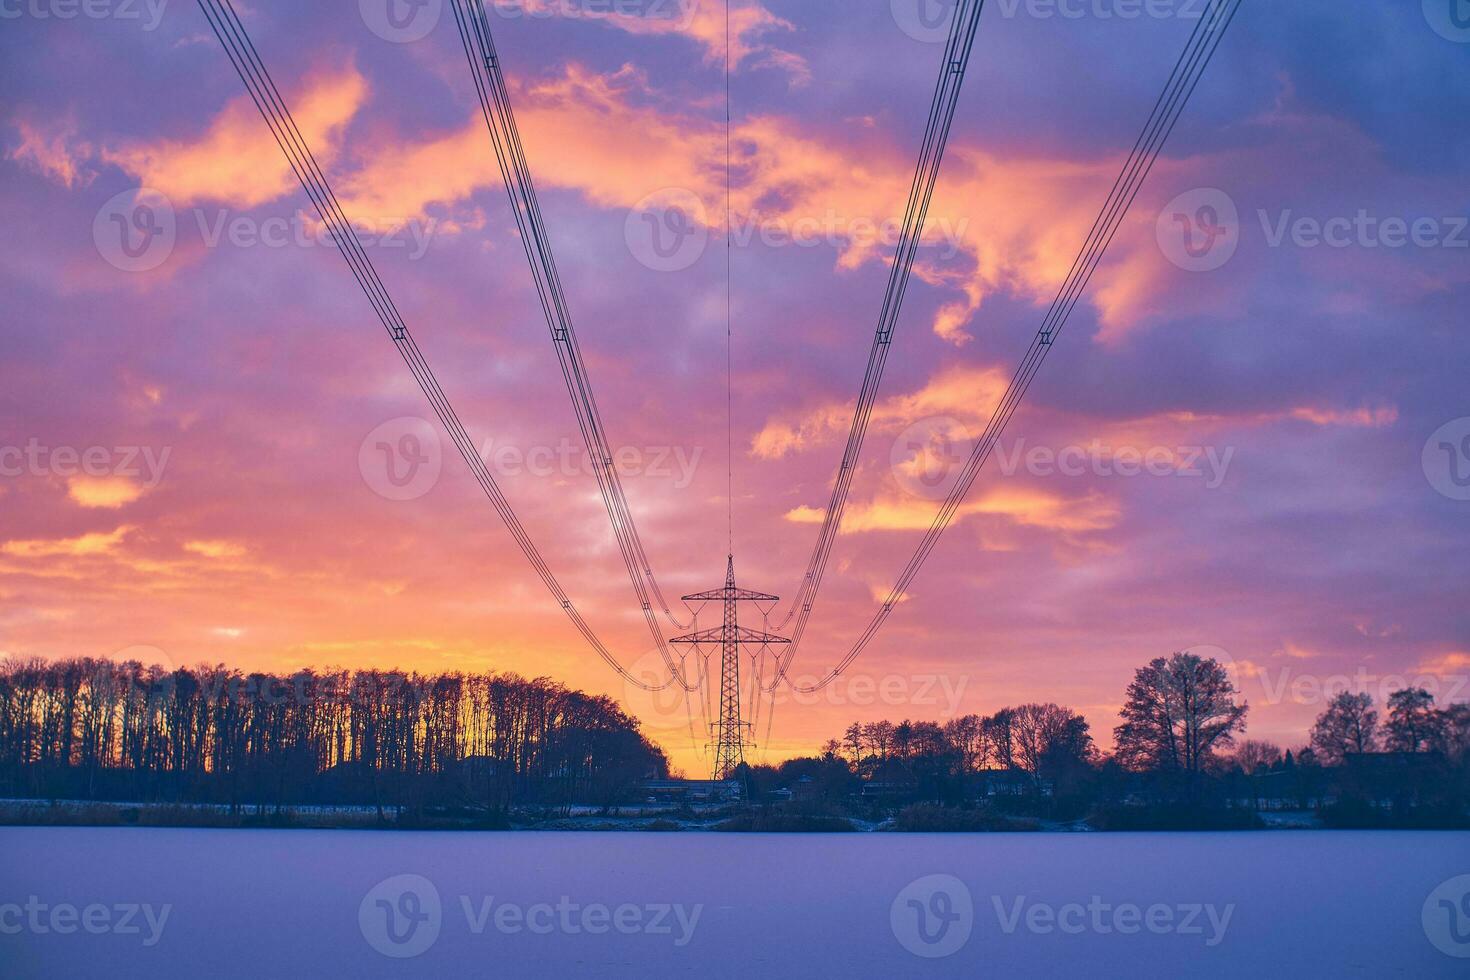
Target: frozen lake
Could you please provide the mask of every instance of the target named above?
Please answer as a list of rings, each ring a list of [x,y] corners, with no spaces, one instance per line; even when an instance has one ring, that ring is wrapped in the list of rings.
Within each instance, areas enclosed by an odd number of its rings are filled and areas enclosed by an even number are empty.
[[[1464,977],[1470,970],[1470,890],[1470,845],[1470,834],[1279,832],[1242,834],[792,835],[521,833],[497,834],[229,830],[0,828],[0,974],[5,977],[364,976],[835,977],[1219,977],[1262,976]]]

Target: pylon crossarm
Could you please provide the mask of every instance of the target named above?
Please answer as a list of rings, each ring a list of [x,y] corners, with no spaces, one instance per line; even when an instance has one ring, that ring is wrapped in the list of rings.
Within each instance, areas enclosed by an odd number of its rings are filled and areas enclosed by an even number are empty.
[[[773,603],[779,601],[779,596],[772,595],[741,588],[727,587],[688,595],[681,597],[684,602],[730,601],[744,601]]]
[[[669,643],[682,644],[723,643],[728,639],[744,644],[786,644],[791,642],[788,638],[736,625],[732,635],[727,636],[727,626],[710,628],[670,639]]]

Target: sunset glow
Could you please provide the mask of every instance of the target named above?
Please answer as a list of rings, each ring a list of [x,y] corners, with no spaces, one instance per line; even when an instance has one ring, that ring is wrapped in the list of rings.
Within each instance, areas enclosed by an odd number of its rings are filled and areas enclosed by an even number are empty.
[[[753,762],[813,753],[853,721],[936,719],[1035,700],[1076,707],[1106,749],[1134,667],[1199,646],[1229,665],[1249,707],[1250,736],[1296,746],[1341,678],[1379,694],[1402,680],[1432,687],[1443,702],[1470,697],[1470,609],[1463,570],[1469,503],[1431,473],[1433,433],[1470,412],[1465,380],[1470,234],[1465,233],[1468,89],[1437,83],[1470,49],[1433,37],[1414,4],[1369,4],[1332,30],[1384,45],[1375,68],[1398,86],[1389,105],[1317,40],[1319,12],[1264,3],[1221,51],[993,459],[883,631],[840,682],[818,695],[778,694],[769,742],[761,721]],[[152,656],[162,664],[510,671],[617,698],[687,773],[707,770],[697,708],[624,685],[585,645],[514,545],[432,416],[200,14],[181,2],[151,31],[118,19],[59,33],[32,19],[3,26],[0,198],[14,232],[0,241],[6,307],[0,333],[0,655]],[[581,344],[651,564],[669,596],[718,587],[727,556],[723,20],[569,17],[539,0],[496,23],[500,52]],[[793,679],[824,677],[887,594],[992,411],[1077,253],[1192,22],[1000,18],[981,30],[848,510]],[[624,572],[546,329],[451,16],[410,44],[380,38],[348,5],[257,2],[237,5],[342,205],[500,485],[581,611],[640,677],[661,667]],[[884,3],[790,2],[736,4],[733,76],[733,550],[740,585],[790,598],[798,586],[843,450],[943,47],[905,34]],[[1232,255],[1216,268],[1194,269],[1165,242],[1173,203],[1196,191],[1220,191],[1237,210]],[[695,201],[683,257],[648,253],[643,208],[671,194]],[[119,250],[117,200],[171,224],[166,253]],[[1311,243],[1301,219],[1350,228],[1351,244]],[[404,483],[384,469],[407,446],[425,455]],[[104,88],[76,76],[82,62],[111,77]]]

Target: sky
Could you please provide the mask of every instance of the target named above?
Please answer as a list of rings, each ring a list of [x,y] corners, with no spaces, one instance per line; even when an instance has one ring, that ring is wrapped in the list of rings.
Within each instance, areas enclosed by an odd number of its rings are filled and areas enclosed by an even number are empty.
[[[1248,735],[1295,747],[1334,691],[1429,686],[1442,701],[1470,699],[1470,385],[1470,180],[1470,29],[1448,0],[1356,5],[1246,2],[1080,304],[962,510],[873,644],[821,695],[780,694],[758,719],[756,761],[809,753],[854,721],[946,718],[1048,700],[1082,711],[1105,750],[1134,668],[1186,648],[1226,661],[1250,706]],[[306,666],[517,671],[618,698],[691,775],[707,769],[698,709],[627,686],[581,641],[452,450],[194,4],[176,0],[7,0],[0,12],[0,202],[11,228],[0,244],[0,655],[103,656],[284,671]],[[584,356],[650,562],[669,596],[718,587],[729,548],[726,485],[733,466],[733,548],[739,584],[790,598],[799,585],[843,450],[942,53],[933,0],[732,0],[731,443],[727,454],[723,6],[706,0],[529,0],[493,6],[491,23]],[[825,676],[888,593],[1030,341],[1202,10],[1200,0],[991,0],[984,11],[929,220],[831,566],[791,676]],[[583,615],[635,674],[659,667],[591,474],[447,3],[252,0],[235,5],[383,279],[512,506]]]

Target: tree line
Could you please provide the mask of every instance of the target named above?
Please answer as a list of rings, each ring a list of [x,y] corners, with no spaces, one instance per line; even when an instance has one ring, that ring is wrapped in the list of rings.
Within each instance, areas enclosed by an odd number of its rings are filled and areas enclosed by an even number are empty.
[[[1178,805],[1196,808],[1261,805],[1266,799],[1294,806],[1352,811],[1432,809],[1463,821],[1470,796],[1470,703],[1438,707],[1431,692],[1413,687],[1391,693],[1382,720],[1370,694],[1343,692],[1332,698],[1312,728],[1308,744],[1285,750],[1271,742],[1242,739],[1249,711],[1223,664],[1185,651],[1138,667],[1126,692],[1111,754],[1099,751],[1085,719],[1072,709],[1050,703],[1018,705],[984,716],[971,714],[940,723],[921,721],[855,723],[825,745],[821,756],[751,770],[755,784],[767,790],[799,779],[830,800],[858,796],[954,804],[1000,794],[1006,806],[1059,816],[1078,816],[1104,807]]]
[[[384,806],[466,805],[504,810],[514,801],[559,802],[585,800],[616,802],[634,793],[640,780],[667,775],[667,758],[613,700],[572,690],[548,679],[496,673],[306,670],[285,674],[243,672],[221,665],[171,670],[156,665],[85,658],[56,660],[12,657],[0,662],[0,794],[30,797],[275,805],[348,802]]]

